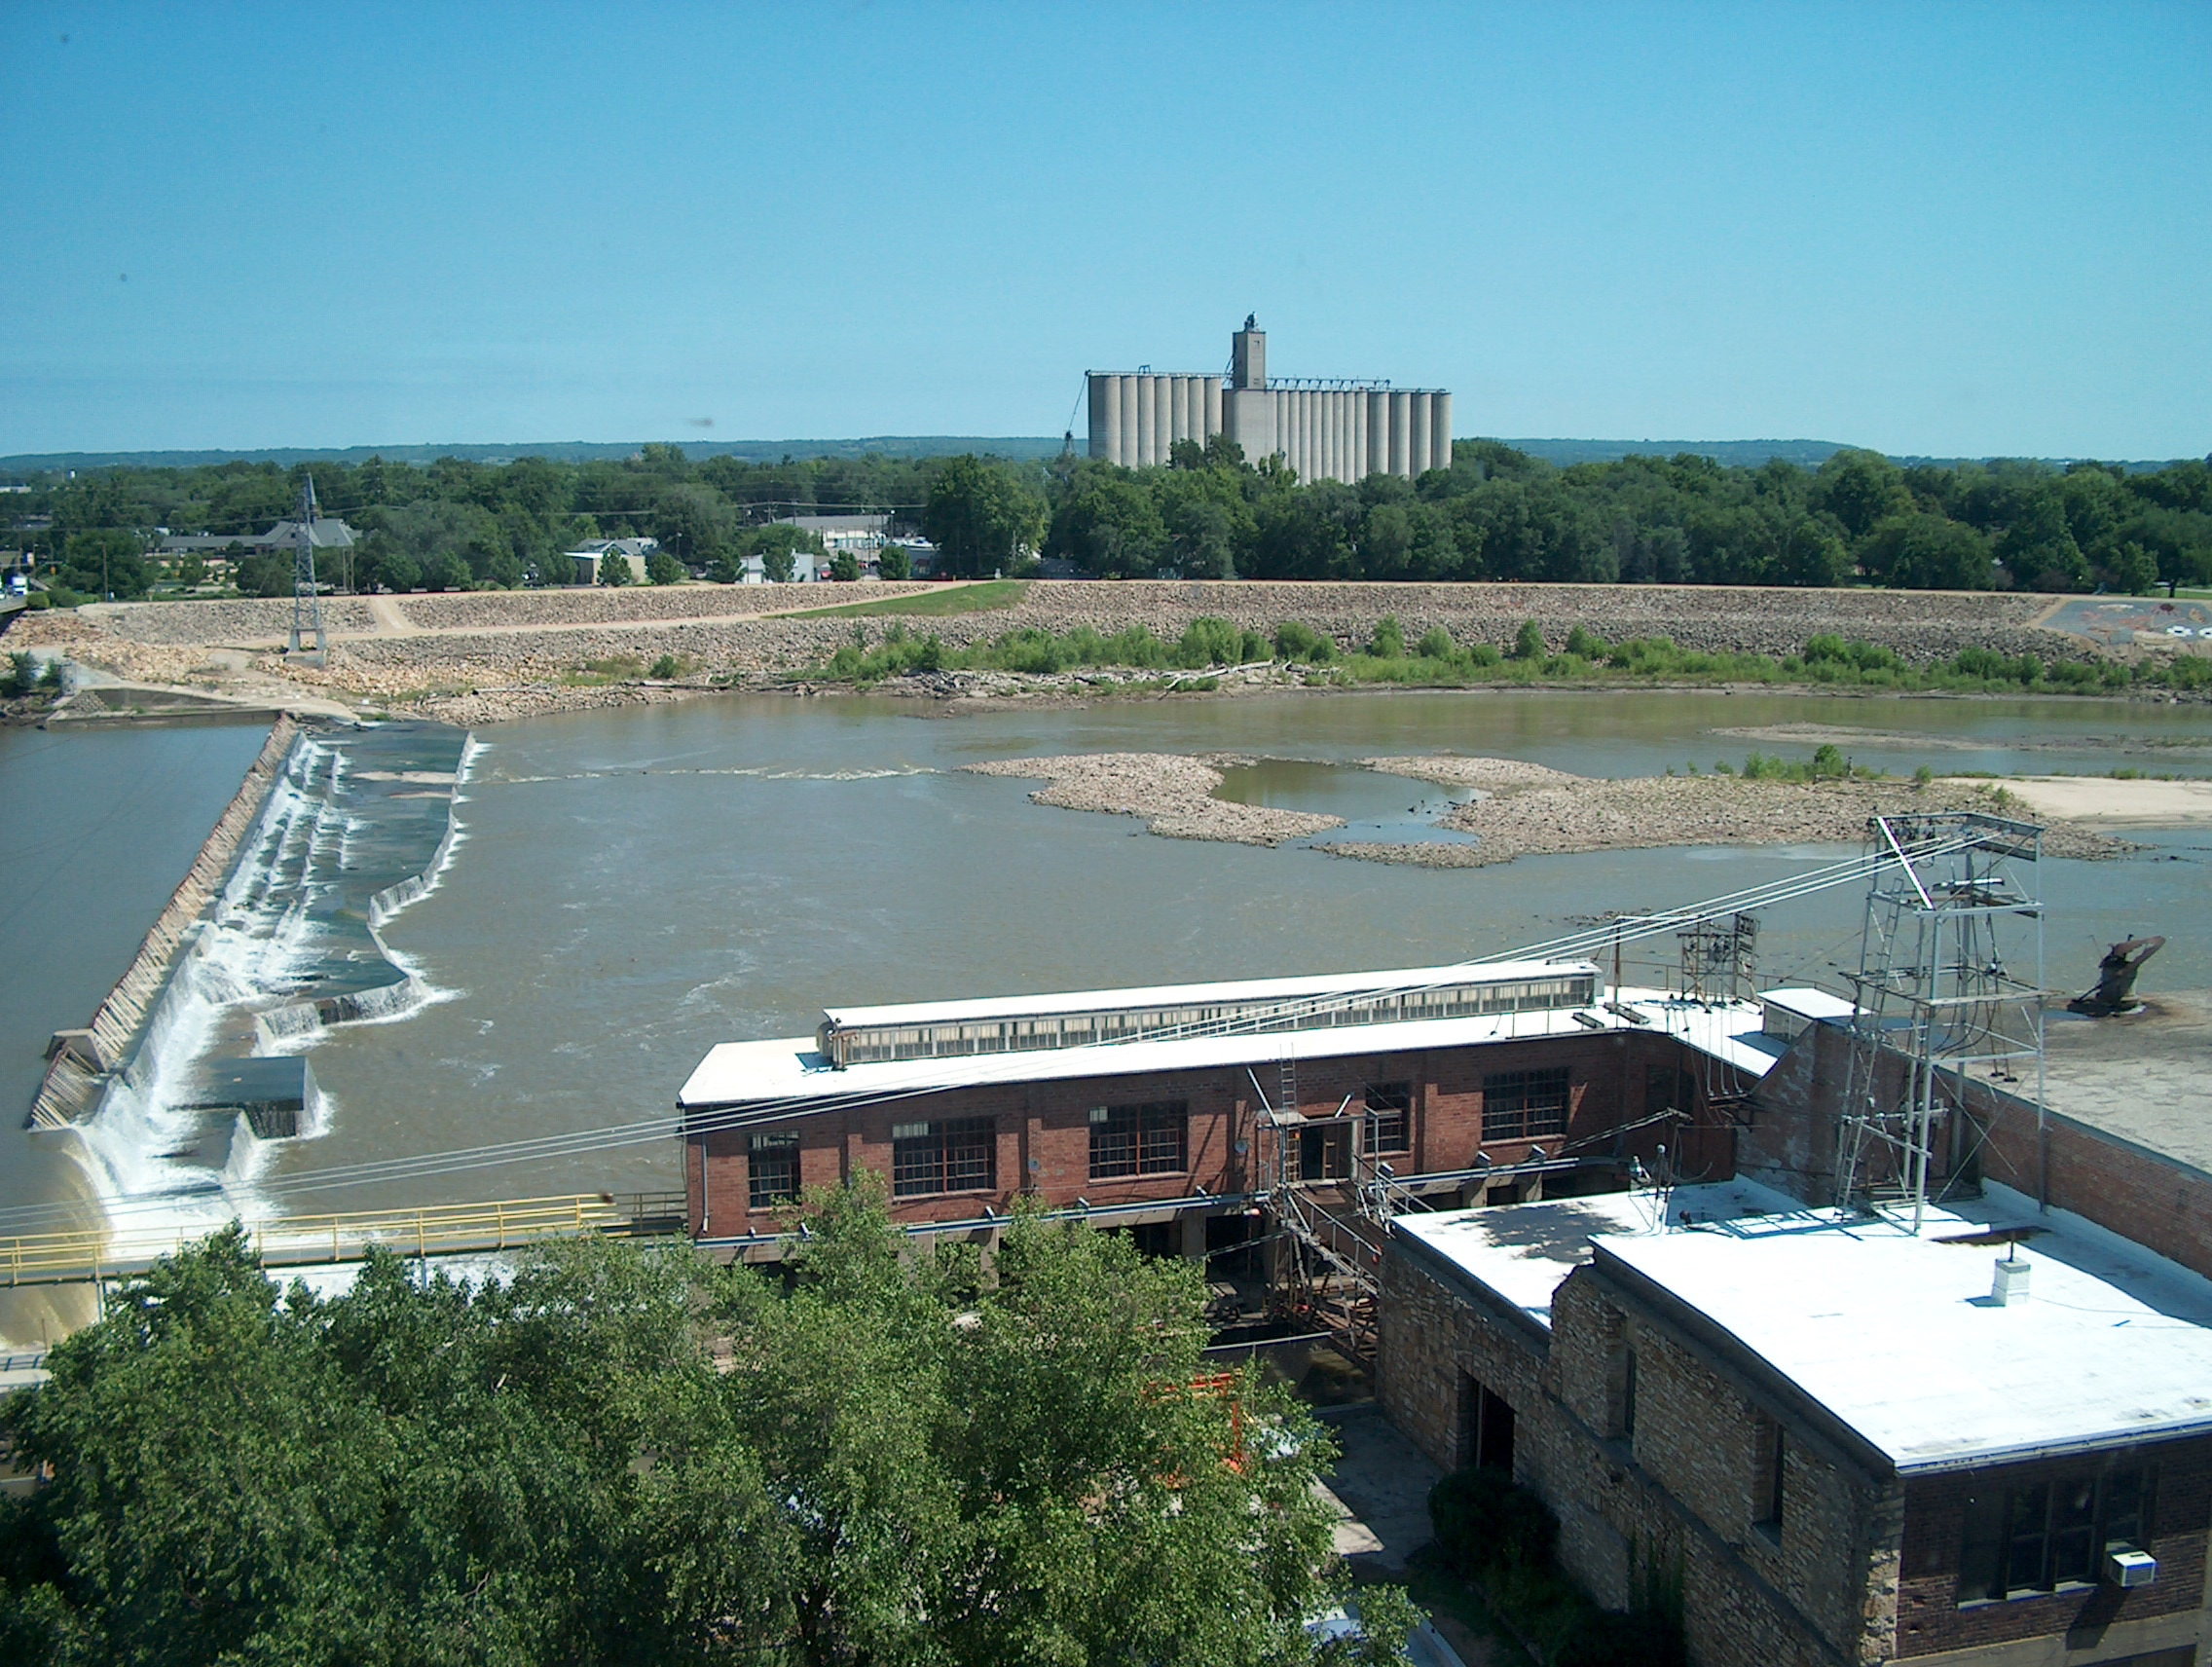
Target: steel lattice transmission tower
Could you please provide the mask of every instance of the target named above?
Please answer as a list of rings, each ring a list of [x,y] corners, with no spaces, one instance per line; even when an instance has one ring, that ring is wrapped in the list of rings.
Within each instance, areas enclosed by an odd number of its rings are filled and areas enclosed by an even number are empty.
[[[318,510],[312,475],[304,476],[297,516],[299,530],[294,568],[294,603],[288,652],[295,654],[313,652],[318,664],[327,664],[327,641],[320,615],[314,558]]]
[[[1842,1207],[1910,1204],[1914,1231],[1921,1226],[1939,1139],[1956,1128],[1950,1158],[1964,1159],[1959,1112],[1970,1077],[2014,1084],[2032,1070],[2038,1105],[2044,1098],[2043,938],[2039,826],[1969,811],[1873,817],[1868,823],[1868,855],[1890,858],[1868,885],[1850,1057],[1838,1129],[1834,1201]]]

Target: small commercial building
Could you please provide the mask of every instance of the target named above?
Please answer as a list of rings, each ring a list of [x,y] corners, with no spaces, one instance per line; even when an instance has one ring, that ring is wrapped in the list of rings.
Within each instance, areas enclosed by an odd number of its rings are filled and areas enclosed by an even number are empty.
[[[1529,962],[830,1010],[815,1036],[719,1045],[703,1059],[680,1093],[692,1234],[747,1257],[779,1256],[799,1191],[872,1170],[884,1177],[898,1218],[912,1228],[989,1235],[1020,1199],[1149,1230],[1156,1247],[1197,1253],[1241,1242],[1289,1192],[1339,1202],[1378,1185],[1398,1202],[1520,1199],[1625,1185],[1632,1163],[1656,1163],[1671,1142],[1677,1161],[1699,1163],[1710,1108],[1740,1093],[1774,1061],[1756,1003],[1697,1005],[1643,991],[1644,1001],[1606,1003],[1592,962]]]
[[[1698,1667],[1816,1667],[1904,1660],[2021,1667],[2088,1662],[2187,1667],[2206,1641],[2206,1536],[2212,1520],[2212,1282],[2077,1218],[2054,1218],[2004,1187],[1910,1224],[1807,1205],[1751,1182],[1727,1183],[1399,1218],[1385,1263],[1379,1379],[1384,1409],[1440,1463],[1500,1465],[1540,1496],[1559,1519],[1561,1562],[1608,1608],[1657,1606],[1678,1614]]]
[[[589,540],[565,553],[567,560],[573,564],[573,583],[580,585],[595,585],[605,582],[609,564],[621,564],[627,573],[627,582],[641,584],[648,582],[646,559],[659,549],[658,540],[648,537],[626,537],[622,538]]]

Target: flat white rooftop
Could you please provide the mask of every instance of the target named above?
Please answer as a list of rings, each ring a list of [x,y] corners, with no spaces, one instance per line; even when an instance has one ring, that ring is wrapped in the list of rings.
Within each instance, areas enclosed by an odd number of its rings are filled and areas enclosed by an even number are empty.
[[[1596,975],[1596,963],[1584,960],[1486,963],[1157,986],[1145,986],[915,1003],[826,1009],[824,1017],[844,1027],[912,1025],[1200,1005],[1263,1002],[1294,1003],[1364,992],[1398,991]]]
[[[1619,1002],[1648,1019],[1643,1025],[1604,1008],[1537,1011],[1380,1024],[1106,1043],[1060,1049],[865,1063],[833,1070],[811,1037],[720,1044],[710,1051],[679,1093],[681,1110],[724,1109],[754,1113],[761,1120],[902,1094],[998,1084],[1255,1065],[1288,1057],[1303,1060],[1619,1030],[1674,1035],[1738,1072],[1747,1087],[1771,1068],[1782,1045],[1764,1034],[1756,1001],[1711,1007],[1675,1000],[1661,991],[1628,989]],[[914,1009],[839,1010],[849,1022],[884,1022],[853,1016]],[[1557,973],[1571,964],[1536,963]],[[1243,986],[1189,986],[1215,992]],[[1068,996],[1043,998],[1064,1005]]]
[[[1398,1218],[1397,1227],[1546,1326],[1552,1291],[1578,1264],[1601,1256],[1635,1273],[1727,1333],[1908,1473],[2212,1429],[2212,1282],[2062,1211],[2039,1216],[2031,1201],[1994,1185],[1983,1200],[1932,1211],[1918,1238],[1902,1224],[1807,1209],[1745,1182],[1676,1190],[1665,1222],[1649,1195],[1622,1195]],[[2000,1308],[1988,1300],[2001,1245],[1943,1242],[2017,1227],[2037,1230],[2013,1252],[2032,1267],[2029,1298]]]

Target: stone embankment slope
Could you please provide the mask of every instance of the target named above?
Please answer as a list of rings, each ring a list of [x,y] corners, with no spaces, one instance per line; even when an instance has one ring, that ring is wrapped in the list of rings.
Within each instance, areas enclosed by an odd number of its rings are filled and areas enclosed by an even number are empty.
[[[799,611],[893,598],[916,585],[730,587],[691,584],[668,587],[326,599],[322,616],[336,643],[327,670],[284,664],[271,652],[290,627],[289,601],[135,604],[88,609],[70,625],[43,616],[16,630],[65,644],[72,654],[130,679],[202,686],[245,668],[288,678],[316,692],[476,722],[541,710],[656,696],[616,673],[620,688],[575,686],[576,674],[592,662],[648,662],[672,653],[702,679],[753,681],[802,674],[860,634],[878,642],[895,620],[828,618]],[[1396,616],[1409,641],[1439,625],[1463,643],[1506,647],[1531,618],[1556,648],[1578,624],[1609,639],[1663,635],[1691,649],[1787,654],[1820,631],[1877,642],[1915,663],[1933,663],[1973,645],[2007,652],[2085,653],[2084,641],[2038,626],[2054,599],[2026,595],[1605,585],[1034,581],[1012,608],[908,619],[905,626],[962,648],[1023,627],[1060,633],[1083,624],[1108,635],[1138,623],[1170,640],[1201,613],[1264,632],[1296,619],[1351,648],[1363,644],[1383,615]]]

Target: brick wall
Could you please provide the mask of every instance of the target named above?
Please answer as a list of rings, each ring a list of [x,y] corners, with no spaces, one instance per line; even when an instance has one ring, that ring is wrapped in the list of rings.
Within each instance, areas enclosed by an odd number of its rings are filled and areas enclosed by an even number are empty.
[[[1901,1491],[1802,1416],[1802,1410],[1730,1370],[1590,1268],[1576,1271],[1554,1297],[1554,1346],[1546,1383],[1562,1412],[1543,1480],[1562,1520],[1562,1561],[1613,1607],[1664,1599],[1665,1587],[1677,1582],[1691,1654],[1704,1667],[1751,1667],[1767,1661],[1872,1661],[1887,1657],[1892,1627]],[[1781,1427],[1785,1458],[1784,1508],[1779,1530],[1753,1525],[1753,1492],[1759,1455],[1753,1431],[1761,1415]],[[1636,1360],[1635,1434],[1620,1436],[1627,1353]]]
[[[1987,1083],[1969,1082],[1965,1117],[1950,1115],[1948,1132],[1938,1137],[1935,1180],[1987,1178],[2087,1219],[2202,1275],[2212,1278],[2212,1173],[2058,1112],[2045,1111]],[[1832,1024],[1814,1024],[1798,1039],[1759,1085],[1737,1147],[1737,1171],[1821,1204],[1831,1201],[1835,1166],[1835,1136],[1852,1046],[1848,1032]],[[1883,1060],[1882,1087],[1894,1090],[1902,1072],[1895,1057]],[[1941,1091],[1948,1097],[1956,1080],[1944,1077]]]
[[[1459,1468],[1473,1461],[1462,1445],[1464,1379],[1473,1377],[1512,1405],[1519,1420],[1540,1405],[1545,1343],[1530,1326],[1481,1303],[1450,1277],[1418,1265],[1402,1247],[1383,1258],[1378,1315],[1377,1397],[1391,1422],[1444,1469]],[[1516,1473],[1528,1442],[1516,1431]]]
[[[911,1223],[973,1218],[987,1204],[1003,1211],[1025,1190],[1058,1205],[1087,1197],[1093,1204],[1186,1197],[1198,1185],[1213,1193],[1242,1192],[1268,1184],[1256,1167],[1258,1096],[1245,1068],[1232,1067],[1184,1072],[1096,1077],[944,1091],[873,1106],[820,1112],[782,1123],[690,1134],[685,1167],[692,1232],[710,1238],[774,1230],[785,1215],[748,1210],[747,1153],[755,1133],[796,1133],[804,1186],[837,1183],[864,1168],[890,1173],[894,1124],[988,1115],[997,1122],[997,1186],[988,1190],[895,1201],[898,1218]],[[1570,1036],[1302,1061],[1298,1073],[1299,1106],[1309,1117],[1362,1109],[1369,1084],[1405,1083],[1413,1090],[1410,1152],[1390,1160],[1401,1173],[1448,1171],[1475,1167],[1479,1151],[1499,1167],[1526,1161],[1537,1147],[1556,1158],[1567,1142],[1586,1141],[1589,1154],[1654,1157],[1658,1145],[1672,1139],[1699,1165],[1699,1175],[1726,1174],[1727,1144],[1710,1131],[1684,1142],[1663,1124],[1607,1138],[1607,1131],[1660,1108],[1647,1103],[1654,1070],[1687,1087],[1700,1111],[1702,1075],[1679,1043],[1661,1035],[1580,1033]],[[1175,1176],[1092,1181],[1088,1175],[1089,1111],[1093,1106],[1173,1099],[1189,1102],[1190,1170]],[[1569,1071],[1569,1115],[1566,1131],[1507,1139],[1484,1135],[1484,1078],[1490,1074],[1563,1067]],[[1259,1083],[1271,1097],[1279,1092],[1275,1069],[1260,1066]]]
[[[1383,1262],[1377,1393],[1390,1419],[1440,1464],[1460,1464],[1463,1380],[1470,1375],[1506,1399],[1516,1411],[1515,1471],[1559,1516],[1561,1564],[1606,1608],[1679,1603],[1697,1667],[1836,1667],[1885,1658],[1893,1632],[1899,1491],[1856,1464],[1784,1408],[1769,1409],[1786,1429],[1787,1503],[1779,1536],[1751,1527],[1754,1392],[1630,1307],[1585,1268],[1559,1288],[1549,1341],[1480,1295],[1470,1281],[1398,1241]],[[1618,1439],[1623,1347],[1637,1350],[1637,1431],[1633,1440]]]
[[[2074,1587],[2063,1591],[1960,1605],[1957,1582],[1967,1500],[1980,1492],[2075,1477],[2098,1468],[2106,1456],[2078,1457],[1915,1478],[1905,1486],[1903,1574],[1899,1587],[1897,1654],[1905,1657],[2059,1635],[2074,1648],[2083,1648],[2115,1627],[2125,1633],[2157,1616],[2194,1614],[2204,1599],[2208,1528],[2212,1528],[2212,1437],[2145,1445],[2125,1452],[2122,1463],[2140,1459],[2155,1469],[2155,1505],[2147,1548],[2160,1561],[2155,1583],[2130,1591],[2101,1585]]]

